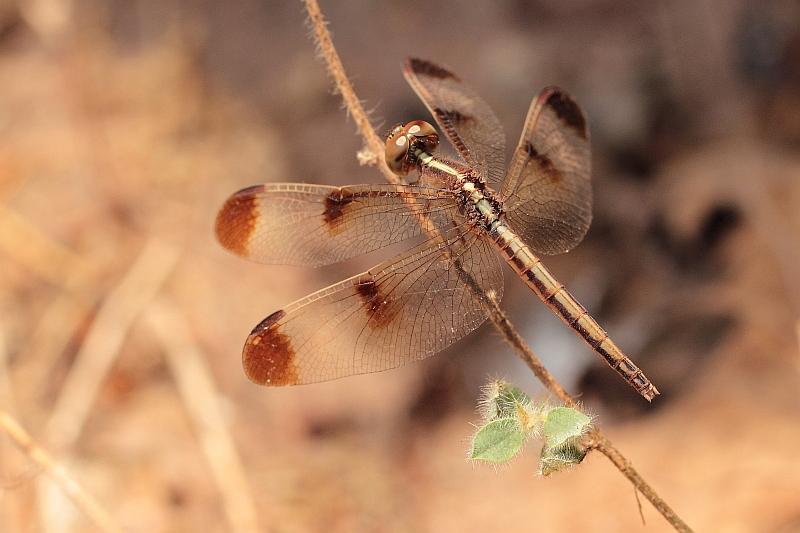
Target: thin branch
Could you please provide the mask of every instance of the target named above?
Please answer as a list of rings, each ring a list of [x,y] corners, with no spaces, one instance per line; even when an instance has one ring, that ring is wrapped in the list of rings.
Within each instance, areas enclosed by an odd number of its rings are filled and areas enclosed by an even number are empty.
[[[334,46],[323,16],[316,0],[304,0],[312,25],[317,44],[326,62],[327,68],[334,80],[339,91],[369,150],[379,155],[383,149],[383,143],[372,127],[368,117],[345,73],[344,68]],[[576,403],[541,363],[497,305],[493,298],[483,295],[485,300],[491,302],[493,310],[490,319],[505,340],[513,347],[517,354],[551,393],[557,396],[567,405],[575,407]],[[653,505],[677,531],[684,533],[692,531],[644,480],[632,466],[630,462],[595,428],[590,432],[591,446],[607,456],[611,461]],[[390,183],[403,183],[383,164],[378,167]]]
[[[44,471],[85,515],[101,530],[110,533],[123,533],[123,529],[114,519],[89,493],[85,491],[63,466],[55,462],[9,414],[0,409],[0,426],[31,460],[41,467]]]

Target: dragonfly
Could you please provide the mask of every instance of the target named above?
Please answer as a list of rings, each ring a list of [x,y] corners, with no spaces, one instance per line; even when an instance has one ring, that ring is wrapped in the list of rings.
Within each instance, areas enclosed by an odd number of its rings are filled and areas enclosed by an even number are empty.
[[[580,106],[567,92],[555,87],[544,88],[531,104],[519,142],[505,173],[505,135],[499,120],[485,102],[450,71],[425,59],[406,59],[403,74],[459,155],[448,158],[433,156],[439,146],[439,135],[430,123],[418,120],[396,126],[386,139],[385,160],[390,169],[401,178],[416,170],[418,180],[409,184],[369,184],[338,187],[295,183],[272,183],[245,188],[231,196],[220,209],[215,224],[216,237],[223,247],[241,257],[261,263],[317,267],[335,263],[426,233],[429,239],[372,269],[318,291],[269,315],[252,330],[245,343],[242,358],[246,375],[257,384],[271,386],[306,384],[388,369],[431,356],[473,331],[491,315],[503,292],[502,257],[531,290],[642,396],[651,401],[659,392],[638,367],[626,357],[580,303],[548,271],[536,253],[547,255],[568,252],[583,239],[592,219],[591,159],[588,123]]]

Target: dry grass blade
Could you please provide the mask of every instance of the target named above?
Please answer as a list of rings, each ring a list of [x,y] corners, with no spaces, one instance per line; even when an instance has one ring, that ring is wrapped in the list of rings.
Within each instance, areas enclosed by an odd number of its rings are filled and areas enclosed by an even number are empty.
[[[0,426],[23,451],[33,461],[41,467],[44,471],[85,515],[101,530],[110,533],[121,533],[124,531],[108,512],[88,493],[81,487],[65,468],[55,462],[10,415],[4,411],[0,410]]]
[[[153,303],[144,315],[147,323],[165,348],[167,359],[178,386],[184,404],[191,418],[223,499],[226,515],[233,531],[239,533],[258,532],[255,504],[249,490],[244,468],[219,406],[217,393],[211,370],[201,349],[197,344],[185,317],[176,306],[165,300],[161,299]]]
[[[6,345],[5,333],[0,326],[0,407],[8,411],[13,412],[15,402],[11,382],[8,371],[8,353]]]
[[[148,242],[133,265],[118,286],[108,295],[91,327],[61,390],[52,415],[48,423],[47,431],[50,441],[57,450],[68,449],[79,436],[97,392],[114,360],[132,323],[157,293],[177,262],[180,252],[177,247],[154,238]]]
[[[0,530],[12,532],[24,531],[25,505],[24,499],[30,491],[20,490],[23,482],[29,478],[16,450],[12,448],[5,435],[0,434],[0,498],[4,503],[0,517]],[[15,402],[11,381],[8,372],[8,352],[6,348],[5,333],[2,327],[0,327],[0,409],[13,413]],[[16,489],[12,493],[9,489]]]
[[[326,61],[328,70],[332,75],[343,98],[361,133],[371,150],[377,149],[375,139],[379,139],[375,133],[346,75],[329,33],[323,16],[316,0],[304,0],[311,19],[316,39]],[[611,460],[617,467],[669,522],[677,531],[690,532],[691,530],[653,489],[644,480],[633,468],[629,461],[598,431],[593,429],[594,446]],[[490,319],[506,341],[513,346],[517,353],[546,387],[568,405],[575,406],[575,402],[535,356],[513,326],[494,304],[495,312]],[[388,181],[395,183],[396,178],[392,174]],[[386,165],[381,165],[382,171]]]
[[[45,420],[49,413],[42,412],[47,403],[42,401],[42,397],[50,390],[49,381],[52,377],[53,368],[57,365],[58,358],[64,353],[81,324],[93,310],[92,299],[97,290],[83,291],[82,293],[62,291],[46,309],[39,319],[28,342],[23,346],[15,359],[14,376],[17,382],[27,384],[17,391],[19,406],[25,406],[27,423],[31,422],[29,417],[35,416],[37,420]]]
[[[96,291],[93,285],[97,270],[90,262],[53,239],[20,214],[0,204],[0,249],[42,278],[64,290],[48,308],[39,321],[30,340],[24,347],[16,362],[15,377],[30,385],[19,390],[19,402],[28,409],[35,409],[39,399],[36,395],[47,389],[46,383],[55,362],[71,339],[79,323],[90,310]]]
[[[26,218],[0,204],[0,249],[4,250],[9,255],[35,272],[39,276],[56,285],[72,290],[81,287],[81,282],[88,279],[94,269],[84,259],[67,248],[59,244],[35,227]]]

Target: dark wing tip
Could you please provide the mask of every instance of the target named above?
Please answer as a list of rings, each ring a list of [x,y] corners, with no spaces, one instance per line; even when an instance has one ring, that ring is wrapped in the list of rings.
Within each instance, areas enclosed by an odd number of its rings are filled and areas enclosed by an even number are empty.
[[[550,87],[541,93],[541,97],[546,99],[545,104],[549,106],[560,120],[568,127],[573,130],[578,137],[587,141],[589,137],[588,123],[580,106],[575,99],[566,92],[561,89],[554,87]]]
[[[417,58],[408,58],[405,63],[405,68],[408,73],[417,75],[421,75],[444,80],[445,79],[450,79],[460,83],[461,79],[453,73],[446,69],[426,60]]]
[[[285,311],[280,310],[267,317],[253,329],[245,344],[243,352],[243,366],[246,374],[250,380],[259,385],[274,386],[294,385],[299,383],[298,369],[295,365],[295,354],[289,337],[281,332],[279,321],[286,315]]]
[[[256,186],[239,191],[226,200],[218,213],[215,224],[215,234],[217,239],[224,248],[242,257],[248,257],[251,236],[256,227],[259,215],[257,194],[263,190],[263,186]]]

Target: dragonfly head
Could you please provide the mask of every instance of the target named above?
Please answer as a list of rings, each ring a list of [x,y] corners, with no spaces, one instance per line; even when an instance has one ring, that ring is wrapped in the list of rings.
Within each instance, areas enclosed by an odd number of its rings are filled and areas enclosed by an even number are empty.
[[[386,163],[393,173],[399,176],[405,176],[415,168],[417,153],[420,150],[430,153],[434,152],[439,146],[439,139],[435,129],[430,123],[423,121],[412,121],[405,125],[401,124],[395,126],[387,138],[385,152]]]

